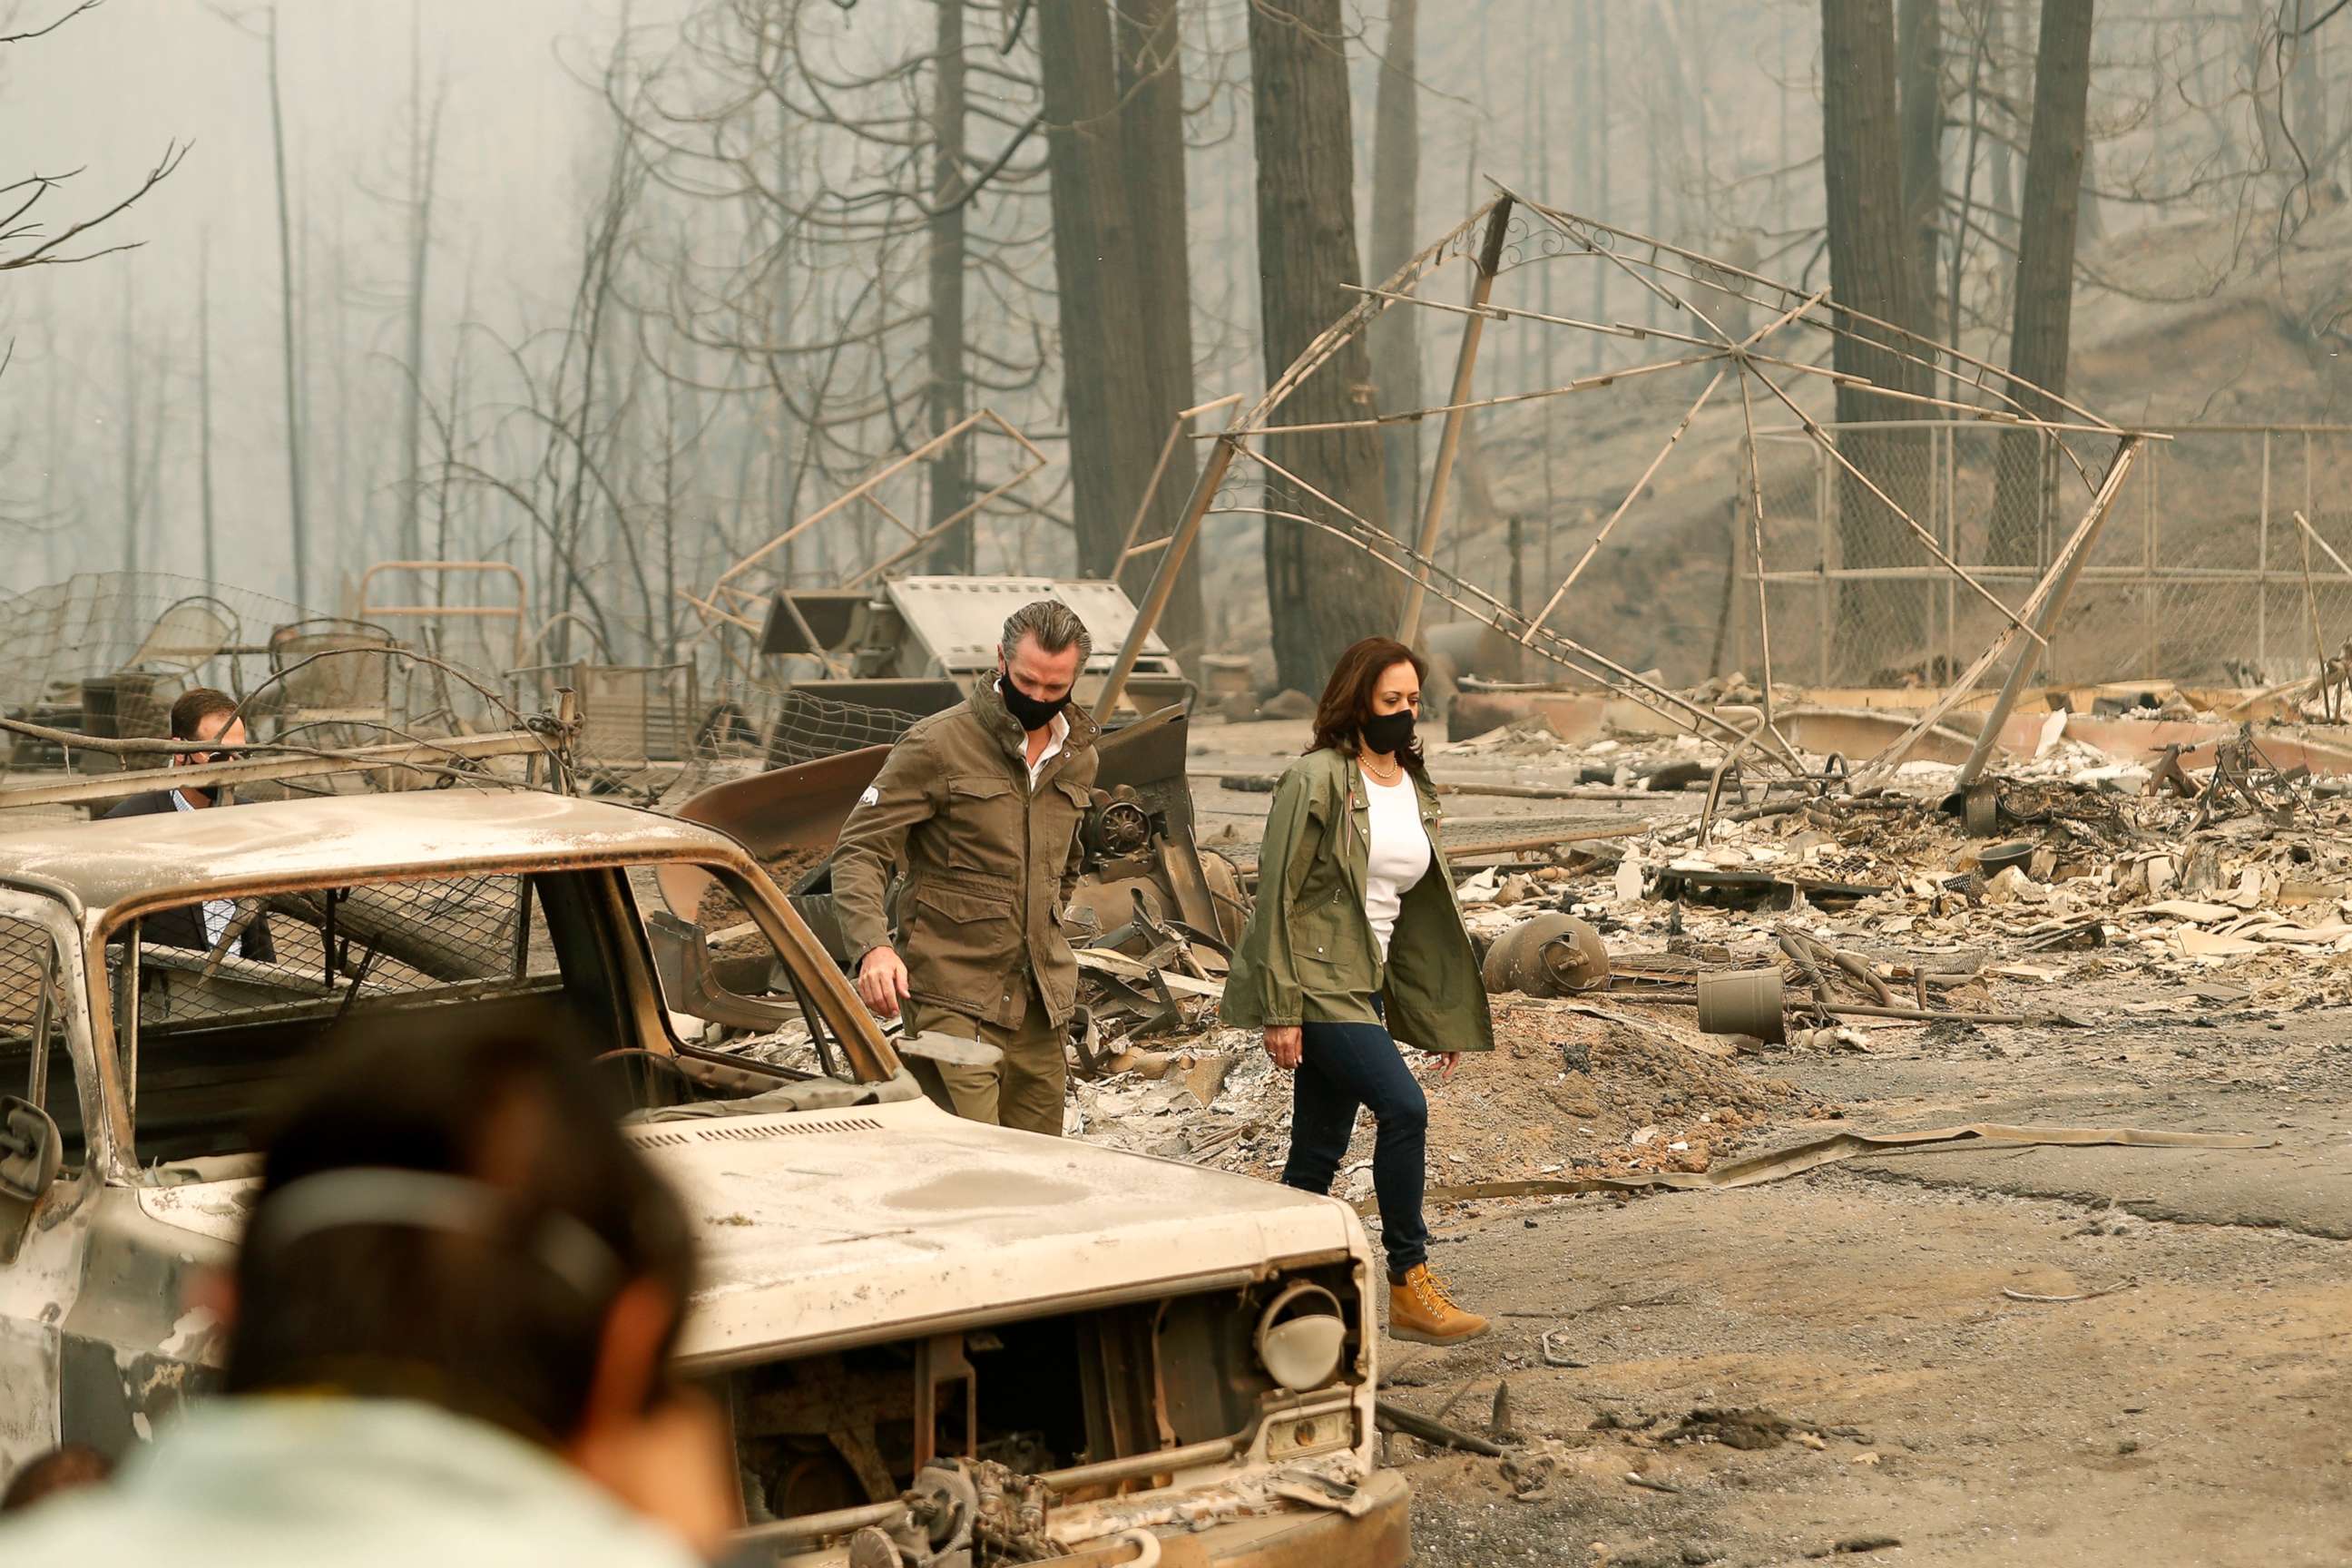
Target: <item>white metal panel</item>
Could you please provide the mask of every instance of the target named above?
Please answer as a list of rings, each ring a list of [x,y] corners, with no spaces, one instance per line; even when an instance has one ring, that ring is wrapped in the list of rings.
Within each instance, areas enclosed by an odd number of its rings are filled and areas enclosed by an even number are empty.
[[[1003,621],[1023,605],[1050,597],[1069,605],[1087,626],[1093,644],[1088,671],[1108,673],[1136,619],[1136,607],[1118,584],[1105,580],[996,577],[929,576],[899,578],[887,582],[887,592],[912,634],[945,675],[966,675],[994,668]],[[1145,656],[1165,663],[1171,654],[1156,632],[1145,642]]]

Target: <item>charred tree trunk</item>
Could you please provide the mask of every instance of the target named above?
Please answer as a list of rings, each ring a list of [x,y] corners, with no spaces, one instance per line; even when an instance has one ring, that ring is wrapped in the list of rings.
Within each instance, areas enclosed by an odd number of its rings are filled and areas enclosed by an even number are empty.
[[[761,362],[769,384],[766,424],[767,532],[782,532],[796,519],[805,464],[801,455],[801,429],[782,381],[789,361],[769,356]],[[767,315],[773,342],[789,342],[793,320],[794,237],[782,212],[792,202],[795,187],[791,120],[780,110],[777,117],[774,163],[772,174],[778,209],[772,259],[766,274],[768,291]],[[776,560],[777,581],[783,585],[798,585],[796,541],[785,544]],[[730,542],[730,549],[738,552],[751,549],[757,540],[740,537]],[[813,556],[818,541],[811,539]]]
[[[333,570],[339,582],[352,579],[354,559],[364,558],[364,514],[354,515],[352,453],[350,316],[349,249],[345,240],[344,203],[339,195],[336,205],[332,240],[333,260],[330,275],[332,392],[334,405],[331,493],[333,503],[330,526],[334,530]]]
[[[1116,76],[1108,0],[1040,0],[1036,13],[1068,423],[1077,557],[1081,574],[1100,577],[1110,573],[1160,445],[1147,397],[1137,247],[1120,169]]]
[[[58,374],[58,326],[53,292],[44,287],[44,308],[37,313],[42,330],[45,391],[44,462],[40,465],[43,582],[55,584],[66,574],[67,558],[61,549],[68,531],[57,526],[60,499],[60,477],[72,459],[68,445],[69,422],[65,408],[65,377]],[[71,559],[79,563],[79,551]]]
[[[1593,26],[1593,47],[1588,65],[1591,75],[1590,118],[1592,166],[1595,172],[1593,215],[1603,221],[1615,221],[1611,196],[1610,177],[1613,161],[1611,150],[1611,89],[1612,80],[1609,60],[1609,6],[1605,0],[1589,0]],[[1591,321],[1608,321],[1609,266],[1596,265],[1592,268]],[[1595,332],[1591,335],[1591,368],[1597,372],[1603,364],[1609,344],[1606,334]]]
[[[1942,88],[1943,47],[1938,0],[1900,0],[1897,26],[1901,185],[1913,277],[1910,290],[1915,317],[1903,322],[1924,338],[1934,338],[1937,316],[1937,264],[1942,249],[1944,225],[1943,133],[1945,114]]]
[[[433,196],[443,93],[437,90],[428,126],[422,97],[420,5],[412,0],[411,117],[409,154],[410,240],[408,297],[405,309],[406,367],[401,432],[403,473],[400,549],[404,558],[415,560],[422,557],[422,411],[425,369],[424,353]]]
[[[1359,280],[1349,91],[1342,44],[1348,25],[1339,0],[1259,0],[1249,8],[1263,335],[1268,381],[1278,378],[1318,335],[1351,308],[1346,286]],[[1338,655],[1358,637],[1392,630],[1402,599],[1399,583],[1360,550],[1297,521],[1267,518],[1264,541],[1273,647],[1279,685],[1318,692]],[[1370,427],[1268,439],[1269,456],[1315,488],[1377,526],[1388,527],[1378,439]],[[1370,411],[1369,354],[1357,336],[1292,394],[1275,416],[1279,425],[1363,419]],[[1344,527],[1328,505],[1269,477],[1267,507]]]
[[[1892,0],[1822,0],[1823,158],[1832,299],[1841,306],[1885,322],[1901,324],[1916,320],[1910,255],[1896,163],[1883,151],[1897,142]],[[1912,584],[1848,580],[1838,595],[1837,658],[1842,677],[1870,679],[1917,641],[1924,626],[1922,595]],[[1913,565],[1919,557],[1900,518],[1864,483],[1841,468],[1838,490],[1838,563],[1848,569]],[[1839,450],[1879,489],[1918,519],[1927,484],[1924,446],[1916,433],[1874,433],[1849,427],[1838,433]],[[1835,369],[1881,387],[1915,391],[1920,376],[1897,351],[1901,334],[1851,321],[1835,343]],[[1846,426],[1913,415],[1910,405],[1843,382],[1836,393],[1836,418]]]
[[[2023,47],[2018,25],[2027,0],[1986,0],[1990,12],[1986,24],[1994,65],[1991,73],[1998,116],[2004,123],[1991,139],[1990,156],[1990,197],[1993,230],[2003,238],[2015,238],[2018,211],[2013,134],[2017,130],[2016,109],[2023,95],[2019,58]]]
[[[204,582],[207,595],[217,591],[216,544],[212,413],[213,409],[209,321],[209,230],[200,238],[198,321],[198,417],[201,549]]]
[[[1418,234],[1417,202],[1419,166],[1417,32],[1418,0],[1391,0],[1377,97],[1370,220],[1370,276],[1377,280],[1388,279],[1412,257]],[[1406,307],[1391,309],[1374,322],[1368,336],[1381,411],[1392,414],[1423,406],[1418,330],[1421,310]],[[1382,432],[1386,503],[1391,519],[1413,518],[1419,512],[1420,425],[1416,422],[1389,426]]]
[[[2285,12],[2286,27],[2293,35],[2284,42],[2288,60],[2283,91],[2284,121],[2294,144],[2288,158],[2290,176],[2305,187],[2305,203],[2312,199],[2309,187],[2325,181],[2328,129],[2327,103],[2319,64],[2323,34],[2316,30],[2325,5],[2319,0],[2292,0]]]
[[[2068,363],[2078,211],[2083,182],[2094,0],[2044,0],[2037,58],[2010,356],[2011,391],[2031,412],[2054,417],[2059,407],[2041,392],[2063,395]],[[1990,558],[2006,563],[2036,559],[2047,455],[2045,439],[2031,430],[2005,433],[2000,446]]]
[[[935,437],[959,424],[968,414],[965,306],[966,232],[964,0],[936,0],[935,83],[931,112],[934,163],[931,216],[929,220],[929,383],[927,402],[930,432]],[[943,447],[929,463],[929,527],[937,529],[969,505],[972,491],[970,440],[959,439]],[[974,570],[976,518],[937,541],[929,553],[929,569],[944,574],[970,574]]]
[[[135,344],[133,269],[122,268],[122,314],[118,346],[122,395],[121,413],[118,423],[121,440],[121,499],[123,535],[121,562],[125,574],[136,574],[142,567],[142,512],[139,483],[141,446],[140,394],[134,355]],[[128,584],[126,593],[136,593]]]
[[[272,5],[267,14],[268,78],[276,184],[278,247],[281,274],[281,353],[286,415],[293,603],[308,607],[309,537],[305,511],[302,416],[295,319],[296,278],[293,265],[289,193],[286,160],[286,142],[280,88],[277,5]]]
[[[1122,0],[1114,20],[1120,110],[1120,153],[1139,273],[1145,391],[1150,416],[1146,462],[1155,463],[1176,415],[1195,403],[1180,0]],[[1183,563],[1158,628],[1181,662],[1195,660],[1203,648],[1205,631],[1197,552]],[[1174,531],[1198,474],[1194,443],[1181,437],[1171,452],[1139,540],[1162,539]],[[1128,569],[1129,585],[1138,593],[1149,583],[1158,558],[1146,555]]]

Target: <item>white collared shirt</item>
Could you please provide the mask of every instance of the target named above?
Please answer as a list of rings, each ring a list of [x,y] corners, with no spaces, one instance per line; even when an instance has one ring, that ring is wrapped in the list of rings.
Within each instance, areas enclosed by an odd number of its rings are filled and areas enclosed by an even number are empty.
[[[207,900],[203,904],[202,921],[207,951],[217,946],[234,915],[235,902],[228,900]],[[191,812],[198,808],[190,804],[182,791],[174,787],[170,793],[175,809],[182,812]]]
[[[1063,752],[1069,731],[1069,724],[1066,715],[1056,714],[1050,726],[1051,739],[1035,762],[1029,765],[1029,777],[1032,792],[1035,789],[1043,771],[1047,764]]]

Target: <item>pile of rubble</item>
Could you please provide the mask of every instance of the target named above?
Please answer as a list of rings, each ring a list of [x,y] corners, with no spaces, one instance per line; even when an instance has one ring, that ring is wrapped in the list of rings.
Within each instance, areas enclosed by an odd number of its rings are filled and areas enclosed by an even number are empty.
[[[1868,1050],[1875,1031],[1946,1019],[1959,1026],[2092,1022],[2056,1005],[2080,1001],[2076,983],[2133,979],[2147,994],[2112,1005],[2104,1022],[2179,1009],[2189,995],[2220,996],[2271,1015],[2345,1000],[2352,973],[2352,803],[2268,762],[2249,735],[2197,770],[2169,753],[2144,765],[2055,736],[2040,756],[1972,792],[1957,791],[1954,767],[1910,763],[1871,790],[1847,788],[1825,759],[1804,759],[1810,781],[1730,780],[1702,820],[1698,804],[1716,765],[1698,742],[1563,744],[1534,725],[1515,725],[1448,751],[1527,759],[1547,782],[1636,786],[1676,764],[1687,771],[1669,813],[1623,837],[1562,845],[1539,862],[1457,866],[1458,893],[1480,951],[1539,920],[1548,941],[1570,924],[1606,947],[1595,983],[1532,986],[1553,995],[1517,994],[1490,963],[1499,1049],[1445,1085],[1431,1080],[1433,1178],[1441,1184],[1705,1169],[1761,1129],[1826,1113],[1824,1107],[1737,1059],[1759,1039],[1704,1033],[1696,990],[1707,976],[1767,974],[1775,1025],[1785,985],[1790,1046]],[[1146,1029],[1111,1011],[1097,1078],[1078,1088],[1070,1131],[1134,1150],[1270,1176],[1287,1148],[1288,1079],[1269,1067],[1255,1034],[1216,1027],[1213,986],[1196,984]],[[1369,1195],[1370,1120],[1341,1178],[1347,1196]]]
[[[1495,999],[1496,1050],[1468,1061],[1450,1082],[1427,1073],[1433,1180],[1446,1183],[1507,1181],[1560,1175],[1629,1175],[1647,1172],[1700,1172],[1768,1126],[1837,1111],[1780,1079],[1754,1074],[1736,1059],[1736,1047],[1698,1033],[1686,1019],[1647,1016],[1596,1000],[1506,996]],[[1111,1056],[1107,1076],[1076,1084],[1066,1131],[1127,1150],[1277,1178],[1288,1146],[1291,1079],[1271,1064],[1255,1032],[1211,1027],[1187,1039],[1129,1045]],[[1359,1202],[1370,1198],[1372,1124],[1365,1118],[1340,1173],[1339,1194]]]

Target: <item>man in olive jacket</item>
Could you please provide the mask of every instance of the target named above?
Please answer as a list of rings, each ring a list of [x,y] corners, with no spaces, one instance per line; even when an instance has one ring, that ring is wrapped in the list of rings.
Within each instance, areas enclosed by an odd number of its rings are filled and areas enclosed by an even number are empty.
[[[933,1100],[966,1118],[1055,1136],[1062,1131],[1066,1068],[1065,1028],[1076,1001],[1077,963],[1057,921],[1083,860],[1077,833],[1097,768],[1097,725],[1068,701],[1092,646],[1083,621],[1061,602],[1043,599],[1020,608],[1003,625],[997,680],[956,707],[915,724],[898,742],[840,832],[833,868],[834,904],[849,950],[858,954],[857,991],[881,1017],[904,1014],[907,1033],[939,1032],[997,1046],[1002,1063],[984,1068],[910,1059],[910,1068]],[[894,867],[905,872],[898,901],[899,943],[894,946],[884,905]]]

